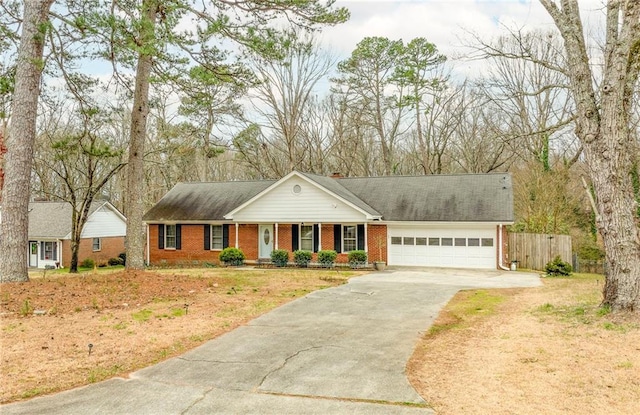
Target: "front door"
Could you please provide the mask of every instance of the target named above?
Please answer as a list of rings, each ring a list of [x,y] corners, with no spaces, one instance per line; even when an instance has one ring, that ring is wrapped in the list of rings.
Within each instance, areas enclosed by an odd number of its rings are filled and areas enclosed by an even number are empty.
[[[32,267],[37,267],[38,251],[38,242],[36,241],[29,241],[29,266]]]
[[[273,225],[259,225],[259,258],[270,258],[271,253],[273,249],[273,241],[274,237],[273,232]]]

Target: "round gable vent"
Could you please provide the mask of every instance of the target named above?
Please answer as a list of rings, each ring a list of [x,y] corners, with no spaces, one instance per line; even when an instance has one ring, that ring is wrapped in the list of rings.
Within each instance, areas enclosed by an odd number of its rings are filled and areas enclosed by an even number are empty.
[[[300,185],[297,184],[293,186],[293,190],[292,188],[294,194],[300,194],[302,190]]]

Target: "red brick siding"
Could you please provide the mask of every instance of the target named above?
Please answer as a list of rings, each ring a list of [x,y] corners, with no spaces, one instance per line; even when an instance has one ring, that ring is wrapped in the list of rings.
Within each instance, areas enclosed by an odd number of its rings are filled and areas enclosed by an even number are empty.
[[[282,249],[286,250],[290,252],[289,258],[293,261],[293,257],[292,250],[293,252],[292,235],[292,224],[278,224],[278,249]]]
[[[246,259],[251,260],[258,260],[258,224],[239,224],[239,231],[238,248],[242,250],[245,255]],[[235,242],[230,239],[230,246],[232,246]],[[235,227],[235,224],[230,226]]]
[[[367,234],[368,256],[369,262],[378,261],[387,261],[387,225],[368,225]]]
[[[109,259],[117,257],[121,253],[125,251],[124,242],[124,237],[102,237],[101,240],[101,250],[93,252],[93,238],[87,238],[81,239],[78,257],[79,263],[88,258],[93,259],[97,265],[103,264],[107,264]],[[62,243],[62,266],[69,267],[71,260],[71,240],[64,240]]]
[[[149,225],[149,253],[151,265],[157,265],[162,263],[170,264],[189,263],[195,261],[203,261],[215,263],[219,262],[218,256],[221,250],[204,250],[204,224],[199,224],[191,225],[181,224],[181,249],[158,249],[158,227],[164,225]],[[230,245],[232,240],[230,236]]]
[[[334,239],[333,224],[321,224],[321,250],[334,250]]]

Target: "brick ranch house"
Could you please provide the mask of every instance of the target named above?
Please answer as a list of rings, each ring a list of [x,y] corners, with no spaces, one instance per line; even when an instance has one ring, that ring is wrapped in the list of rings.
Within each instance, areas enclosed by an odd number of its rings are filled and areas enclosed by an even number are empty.
[[[506,173],[352,178],[330,177],[294,171],[279,180],[240,181],[178,184],[144,215],[147,231],[146,261],[152,265],[217,263],[220,250],[229,246],[240,248],[250,262],[269,258],[273,249],[320,251],[331,248],[339,253],[337,262],[347,262],[347,252],[358,249],[367,251],[369,261],[385,261],[390,265],[397,265],[497,269],[505,267],[507,239],[505,225],[513,224],[513,197],[511,176]]]
[[[59,267],[69,267],[71,259],[71,238],[72,208],[69,203],[44,201],[29,203],[28,256],[28,267],[44,268],[48,266]],[[98,264],[106,263],[111,258],[116,257],[125,250],[124,243],[126,232],[126,218],[112,205],[104,200],[91,205],[87,222],[82,230],[78,260],[82,263],[83,259],[91,258]]]

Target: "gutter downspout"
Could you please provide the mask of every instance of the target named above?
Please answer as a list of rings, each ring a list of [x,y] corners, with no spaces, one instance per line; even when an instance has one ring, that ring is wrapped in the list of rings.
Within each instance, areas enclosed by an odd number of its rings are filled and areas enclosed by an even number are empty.
[[[498,264],[499,268],[506,271],[510,271],[510,268],[504,266],[503,263],[503,225],[499,223],[499,232],[498,237],[499,243],[499,255]]]

